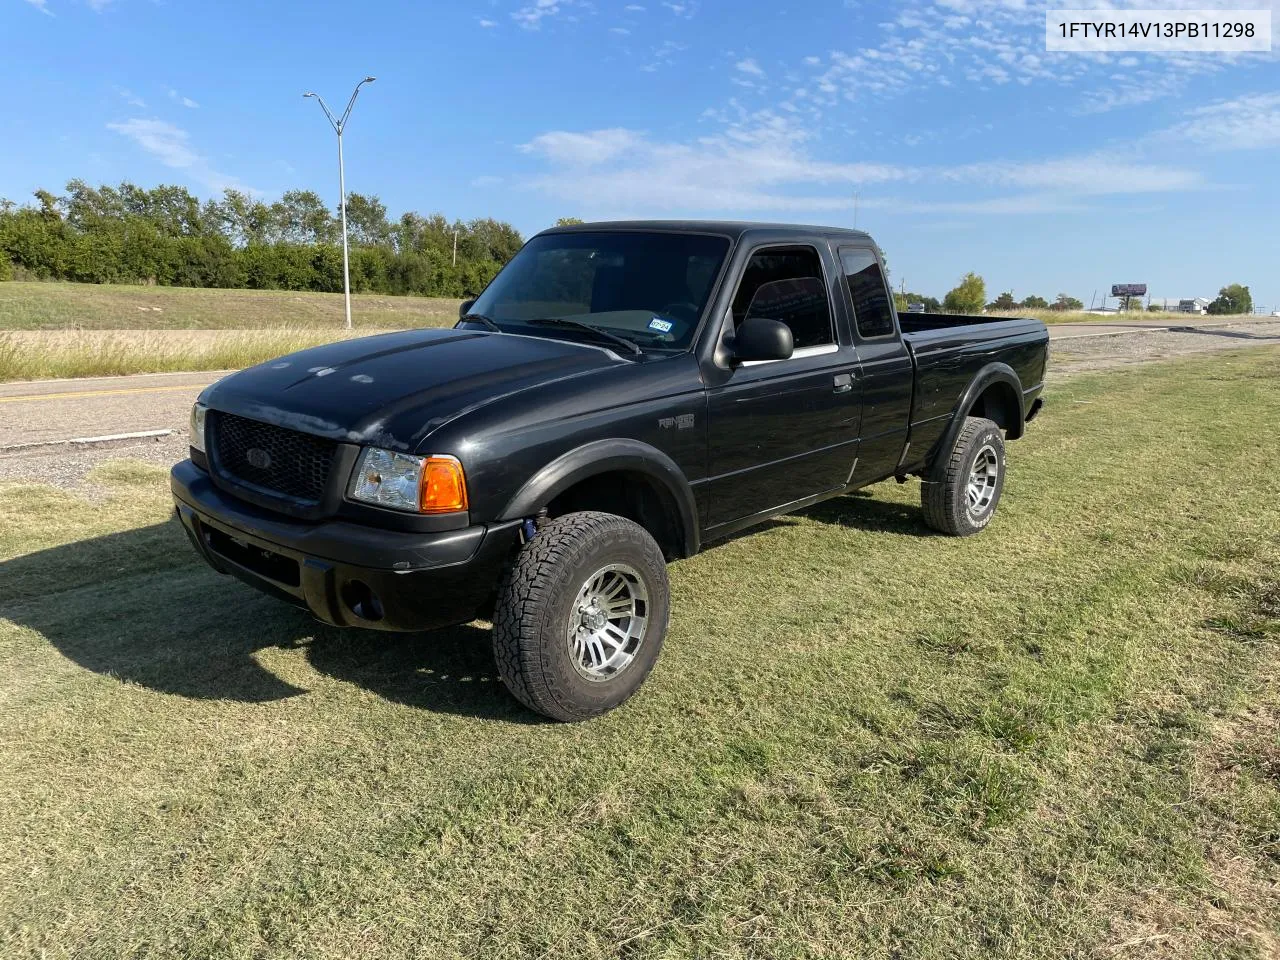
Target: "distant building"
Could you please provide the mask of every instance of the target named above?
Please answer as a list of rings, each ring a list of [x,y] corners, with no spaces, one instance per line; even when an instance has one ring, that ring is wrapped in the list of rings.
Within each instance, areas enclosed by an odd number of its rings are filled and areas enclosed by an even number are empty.
[[[1211,301],[1201,297],[1187,298],[1175,300],[1168,298],[1161,301],[1164,310],[1171,312],[1176,312],[1199,315],[1206,314]],[[1153,298],[1152,305],[1156,302]]]

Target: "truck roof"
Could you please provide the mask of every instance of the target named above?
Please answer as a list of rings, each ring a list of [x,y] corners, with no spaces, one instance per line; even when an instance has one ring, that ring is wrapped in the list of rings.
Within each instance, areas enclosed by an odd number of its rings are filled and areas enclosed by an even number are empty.
[[[735,241],[747,233],[766,232],[772,235],[793,235],[798,238],[811,237],[815,235],[871,241],[870,235],[862,231],[843,227],[740,221],[712,220],[633,220],[594,222],[552,227],[540,233],[589,232],[603,230],[650,230],[670,232],[708,233],[728,236]]]

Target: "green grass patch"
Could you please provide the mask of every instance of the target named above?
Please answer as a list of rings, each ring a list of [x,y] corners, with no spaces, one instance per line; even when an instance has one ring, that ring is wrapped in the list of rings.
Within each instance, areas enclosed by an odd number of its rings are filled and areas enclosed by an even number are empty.
[[[119,462],[98,467],[94,501],[38,486],[0,486],[0,954],[7,956],[1013,957],[1274,956],[1280,912],[1280,642],[1277,638],[1280,507],[1280,350],[1258,349],[1079,378],[1055,390],[1027,438],[1010,445],[1010,476],[997,520],[978,538],[933,537],[919,520],[917,487],[889,484],[785,518],[672,567],[673,621],[661,662],[639,697],[617,712],[582,726],[543,724],[503,693],[480,625],[413,637],[334,631],[201,566],[172,520],[163,476]]]

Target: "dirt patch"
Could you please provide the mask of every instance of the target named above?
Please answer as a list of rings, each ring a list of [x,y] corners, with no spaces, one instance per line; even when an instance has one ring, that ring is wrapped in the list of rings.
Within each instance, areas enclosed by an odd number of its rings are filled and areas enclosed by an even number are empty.
[[[1246,321],[1215,327],[1133,333],[1098,337],[1076,337],[1057,340],[1051,344],[1049,382],[1059,381],[1078,374],[1170,359],[1193,354],[1252,346],[1280,345],[1280,319]]]

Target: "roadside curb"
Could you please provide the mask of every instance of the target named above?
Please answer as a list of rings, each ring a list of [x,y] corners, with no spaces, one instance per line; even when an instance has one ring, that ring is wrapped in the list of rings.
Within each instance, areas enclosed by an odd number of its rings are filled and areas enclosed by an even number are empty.
[[[83,377],[57,378],[26,380],[12,380],[0,381],[0,387],[15,385],[31,386],[65,384],[69,383],[82,384],[89,381],[115,381],[147,377],[184,377],[208,375],[213,378],[220,378],[239,371],[235,369],[178,371],[144,372],[111,375],[99,374]]]
[[[1190,332],[1203,329],[1213,329],[1245,323],[1262,323],[1271,322],[1280,323],[1280,318],[1268,317],[1245,317],[1230,320],[1191,324],[1173,324],[1154,326],[1131,327],[1127,329],[1072,333],[1056,337],[1051,336],[1051,340],[1063,341],[1067,340],[1121,336],[1165,332]],[[1054,329],[1051,324],[1048,329]]]
[[[137,440],[148,439],[158,440],[175,434],[173,429],[158,429],[153,430],[114,434],[91,437],[82,437],[4,445],[0,445],[0,455],[32,451],[44,448],[53,448],[67,446],[80,448],[92,446],[104,446]]]

